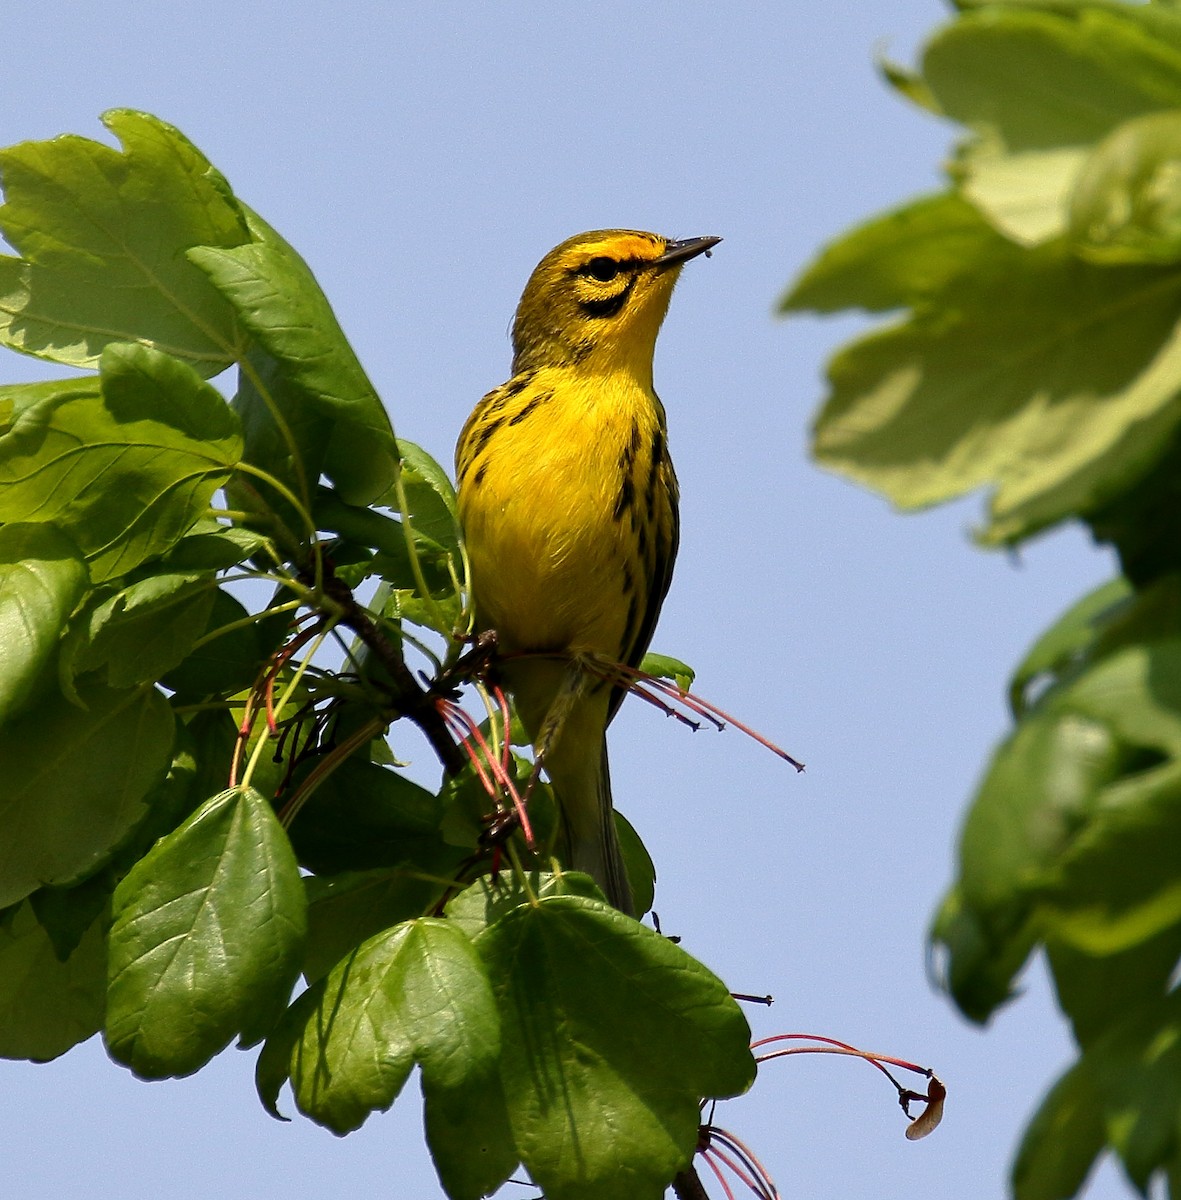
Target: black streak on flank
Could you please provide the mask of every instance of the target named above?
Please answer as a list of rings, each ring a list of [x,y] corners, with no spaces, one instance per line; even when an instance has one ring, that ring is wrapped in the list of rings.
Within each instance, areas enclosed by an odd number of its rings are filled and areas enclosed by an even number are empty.
[[[614,520],[621,521],[625,514],[632,510],[635,502],[635,490],[634,481],[630,473],[624,475],[613,513]]]
[[[658,478],[664,465],[665,453],[665,439],[663,430],[658,428],[654,436],[650,458],[650,471],[647,483],[647,491],[646,502],[649,512],[654,511],[655,503],[655,491]]]
[[[472,480],[472,486],[479,486],[484,479],[488,464],[486,459],[478,468]]]
[[[537,393],[530,399],[521,410],[516,413],[507,423],[511,426],[515,426],[521,423],[535,410],[552,399],[554,395],[553,389]]]
[[[637,596],[634,592],[629,600],[624,632],[623,646],[625,658],[629,665],[638,666],[636,640],[638,633],[638,619],[639,613]]]
[[[594,318],[606,318],[616,315],[624,306],[635,284],[637,276],[633,274],[622,289],[614,295],[600,299],[589,299],[579,301],[580,307],[587,316]]]

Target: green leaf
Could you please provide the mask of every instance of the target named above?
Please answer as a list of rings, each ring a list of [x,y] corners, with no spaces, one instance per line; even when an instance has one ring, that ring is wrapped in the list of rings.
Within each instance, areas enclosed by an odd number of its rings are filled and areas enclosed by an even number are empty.
[[[53,941],[35,916],[30,904],[21,904],[9,922],[0,923],[0,1058],[51,1060],[93,1035],[102,1025],[104,1003],[106,950],[103,916],[95,918],[72,953],[63,962],[55,952]]]
[[[460,855],[442,840],[439,830],[443,807],[436,796],[398,773],[357,757],[349,758],[321,784],[300,811],[290,830],[292,842],[302,865],[318,873],[391,867],[412,859],[422,870],[445,875],[449,865],[458,865]]]
[[[290,1060],[290,1076],[297,1104],[304,1113],[341,1135],[359,1127],[372,1111],[387,1109],[398,1095],[415,1063],[422,1066],[426,1095],[462,1089],[475,1079],[493,1086],[499,1046],[497,1013],[487,978],[470,941],[447,921],[426,918],[405,922],[368,940],[329,974],[315,1007],[310,1011]]]
[[[268,802],[251,787],[231,789],[210,799],[134,866],[115,892],[110,961],[106,1039],[109,1053],[145,1079],[191,1074],[224,1048],[236,1034],[244,1046],[264,1038],[283,1011],[299,970],[307,922],[304,890],[294,855]]]
[[[69,667],[76,675],[106,667],[106,682],[113,687],[127,687],[143,681],[155,681],[184,659],[207,625],[217,590],[212,576],[185,574],[152,575],[107,597],[82,617],[72,632]]]
[[[245,445],[243,459],[280,482],[303,503],[324,470],[324,462],[333,427],[332,418],[309,401],[303,391],[285,378],[280,362],[256,344],[245,358],[238,377],[238,387],[231,404],[241,423]],[[232,480],[226,492],[235,505],[251,510],[258,506],[253,492],[260,493],[271,510],[297,534],[305,533],[306,516],[292,506],[287,497],[251,473]]]
[[[1069,1018],[1077,1043],[1085,1048],[1123,1021],[1141,1004],[1154,1002],[1166,994],[1171,977],[1181,955],[1181,923],[1120,952],[1109,954],[1088,954],[1051,936],[1046,939],[1046,950],[1060,1009]]]
[[[980,133],[962,149],[954,170],[967,199],[978,206],[1001,232],[1027,245],[1057,238],[1067,227],[1071,193],[1091,145],[1125,120],[1181,104],[1181,52],[1146,35],[1123,15],[1106,13],[1091,4],[1083,20],[1073,21],[1051,13],[996,11],[965,17],[942,29],[928,44],[923,59],[923,78],[941,112]]]
[[[1074,21],[1052,13],[999,10],[966,15],[940,29],[924,48],[922,74],[946,116],[968,127],[995,129],[1011,152],[1091,144],[1126,119],[1159,109],[1181,107],[1181,51],[1147,36],[1126,18],[1126,6],[1118,16],[1089,5],[1084,20]]]
[[[262,618],[251,618],[244,606],[226,591],[217,588],[213,594],[212,605],[195,649],[191,649],[179,664],[162,676],[161,682],[185,700],[214,695],[229,696],[248,687],[258,675],[264,661],[281,639],[285,628],[275,628]]]
[[[980,209],[999,232],[1023,245],[1036,245],[1059,237],[1066,231],[1075,188],[1088,157],[1086,149],[1072,146],[1045,150],[1029,150],[1012,155],[985,139],[962,155],[957,165],[963,178],[962,195]]]
[[[31,894],[28,901],[38,922],[48,936],[59,961],[64,962],[74,953],[84,937],[101,915],[104,919],[104,930],[112,893],[117,880],[112,868],[108,866],[71,888],[44,887]],[[105,995],[105,968],[104,964],[101,989]]]
[[[1089,257],[1099,261],[1172,263],[1181,257],[1181,111],[1153,113],[1126,122],[1101,141],[1084,165],[1071,198],[1069,217],[1071,235]]]
[[[342,873],[328,877],[311,876],[305,880],[308,896],[308,934],[303,972],[310,984],[322,978],[347,955],[372,936],[408,920],[429,914],[444,896],[448,886],[443,879],[424,878],[418,869],[412,867],[405,869],[380,869]]]
[[[643,657],[639,669],[643,672],[656,677],[673,681],[682,692],[689,691],[695,679],[695,670],[676,658],[660,654],[649,652]]]
[[[180,572],[200,570],[223,570],[236,565],[256,554],[268,543],[268,537],[245,527],[225,525],[212,520],[207,523],[198,522],[191,533],[182,538],[167,554],[165,561],[168,569]]]
[[[76,546],[52,524],[0,526],[0,724],[19,709],[27,700],[50,659],[69,616],[89,586],[87,569]]]
[[[959,880],[938,915],[930,937],[948,951],[947,980],[956,1002],[972,1020],[982,1021],[1011,996],[1011,980],[1023,964],[1034,943],[1031,921],[1041,888],[1058,864],[1059,857],[1093,811],[1101,788],[1119,775],[1121,760],[1117,739],[1105,724],[1072,712],[1040,711],[1027,718],[999,748],[969,811],[959,843]]]
[[[1181,923],[1181,887],[1177,878],[1175,846],[1181,835],[1181,637],[1114,650],[1051,693],[999,749],[965,822],[960,849],[960,876],[932,935],[950,951],[949,973],[956,999],[976,1020],[1006,997],[997,990],[998,962],[1015,971],[1032,945],[1032,931],[1094,956],[1130,953]]]
[[[317,529],[336,531],[353,546],[370,548],[378,552],[367,560],[367,574],[376,574],[399,589],[412,590],[417,584],[402,523],[369,508],[344,504],[333,491],[321,487],[315,496],[313,512]],[[443,593],[454,590],[448,568],[448,553],[413,524],[411,532],[423,576],[432,592]],[[333,557],[339,562],[339,551],[334,550]]]
[[[655,865],[644,843],[635,829],[622,813],[615,811],[614,816],[621,852],[631,888],[634,913],[637,918],[642,917],[651,910],[655,897],[656,871]]]
[[[472,940],[517,907],[532,905],[537,900],[552,896],[576,896],[603,901],[603,893],[590,876],[582,872],[564,871],[559,874],[535,871],[529,873],[524,887],[516,875],[482,876],[450,900],[446,907],[446,916]]]
[[[54,694],[0,728],[0,768],[7,783],[0,793],[0,908],[23,898],[42,885],[74,883],[99,868],[144,816],[148,792],[166,773],[174,735],[174,717],[164,697],[150,687],[121,691],[92,687],[81,691],[82,709]]]
[[[196,247],[188,256],[232,305],[240,320],[272,358],[288,383],[312,409],[332,421],[323,453],[323,468],[345,501],[352,504],[370,504],[390,488],[397,470],[397,450],[391,425],[380,400],[339,327],[331,307],[304,260],[279,235],[254,214],[249,214],[252,243],[230,248]]]
[[[1121,576],[1117,576],[1076,603],[1044,634],[1038,638],[1012,676],[1009,688],[1010,705],[1015,718],[1020,719],[1037,700],[1033,693],[1036,685],[1061,681],[1084,663],[1097,638],[1099,629],[1117,609],[1125,607],[1133,593],[1130,584]]]
[[[1181,922],[1181,878],[1178,874],[1176,848],[1181,841],[1181,763],[1175,761],[1167,767],[1145,770],[1106,790],[1104,817],[1075,839],[1049,886],[1041,908],[1047,931],[1087,952],[1106,955],[1133,947]]]
[[[792,285],[779,304],[782,313],[809,311],[830,313],[851,307],[877,313],[916,305],[938,294],[953,280],[972,269],[994,252],[1007,253],[1004,240],[987,224],[976,209],[952,192],[927,196],[867,221],[825,248]]]
[[[1107,1136],[1135,1186],[1145,1194],[1152,1174],[1177,1157],[1181,1142],[1181,991],[1176,991],[1136,1010],[1133,1015],[1087,1051],[1084,1060],[1103,1099]]]
[[[1114,953],[1144,941],[1181,922],[1181,879],[1177,876],[1175,847],[1181,834],[1181,637],[1145,646],[1133,646],[1102,661],[1057,698],[1055,705],[1103,725],[1120,744],[1125,765],[1120,777],[1107,781],[1085,826],[1076,830],[1045,883],[1040,909],[1049,932],[1089,953]],[[1128,862],[1136,863],[1135,871],[1125,869]]]
[[[1015,905],[999,910],[977,910],[965,904],[958,888],[954,886],[945,897],[932,921],[928,936],[932,948],[942,952],[936,959],[939,965],[939,981],[965,1017],[980,1024],[987,1022],[996,1009],[1013,998],[1012,982],[1036,945],[1038,930],[1027,905]]]
[[[530,1175],[551,1200],[656,1200],[695,1151],[701,1097],[733,1095],[747,1089],[755,1074],[747,1023],[723,984],[698,962],[667,940],[596,900],[557,895],[511,911],[476,939],[498,999],[502,1032],[501,1072],[517,1149]]]
[[[226,481],[242,450],[233,415],[217,393],[180,362],[143,347],[117,346],[103,353],[102,396],[94,394],[92,385],[61,385],[59,390],[20,412],[9,429],[0,435],[0,521],[52,521],[71,536],[86,556],[95,583],[118,576],[175,545],[207,507],[214,492]]]
[[[417,534],[423,535],[436,545],[458,556],[459,546],[458,510],[455,490],[445,472],[437,462],[419,446],[400,438],[397,445],[401,457],[402,481],[412,526]],[[397,507],[397,502],[388,495],[384,501],[392,507]]]
[[[1075,1064],[1056,1082],[1026,1129],[1013,1167],[1012,1180],[1015,1200],[1067,1200],[1081,1189],[1105,1142],[1101,1097],[1091,1071],[1081,1062]]]
[[[202,376],[213,376],[230,364],[244,341],[231,308],[183,254],[191,246],[232,247],[250,240],[244,219],[226,184],[200,152],[175,128],[149,115],[124,109],[104,113],[103,122],[123,143],[123,153],[77,135],[23,144],[0,151],[0,172],[7,200],[0,212],[0,231],[24,258],[0,257],[0,341],[16,349],[73,366],[95,366],[104,348],[115,342],[142,342],[190,363]]]
[[[1074,260],[1056,245],[1025,251],[1012,248],[972,263],[973,273],[951,281],[938,297],[938,308],[923,306],[907,321],[857,340],[835,356],[830,366],[831,394],[816,424],[814,451],[821,463],[884,492],[898,507],[916,508],[952,498],[983,485],[992,485],[991,523],[981,536],[991,543],[1018,541],[1070,515],[1088,513],[1122,490],[1152,465],[1181,419],[1181,337],[1176,330],[1181,278],[1176,272],[1140,267],[1100,268]]]

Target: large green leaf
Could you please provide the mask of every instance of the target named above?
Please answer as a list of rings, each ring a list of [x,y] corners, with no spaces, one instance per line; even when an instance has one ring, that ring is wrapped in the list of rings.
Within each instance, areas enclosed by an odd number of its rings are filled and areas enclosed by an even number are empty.
[[[304,260],[269,225],[250,213],[252,243],[232,248],[197,248],[188,255],[233,306],[239,318],[273,360],[280,374],[302,403],[327,420],[325,440],[321,448],[323,469],[347,503],[369,504],[389,490],[399,465],[394,435],[382,403],[348,343],[327,300]],[[310,470],[307,483],[316,483],[316,471]],[[261,395],[255,394],[254,403],[266,403]]]
[[[923,79],[942,113],[979,132],[961,151],[955,169],[965,197],[980,207],[1000,230],[1021,243],[1034,244],[1059,236],[1068,226],[1072,192],[1091,146],[1122,122],[1157,110],[1181,106],[1181,51],[1150,38],[1123,14],[1107,13],[1091,6],[1081,21],[1037,11],[991,11],[965,17],[939,30],[926,47],[922,67]]]
[[[173,546],[201,515],[238,460],[242,449],[234,415],[217,392],[180,362],[143,346],[108,347],[103,356],[102,395],[95,394],[92,385],[67,384],[20,412],[8,429],[0,433],[0,521],[52,521],[68,533],[85,553],[96,583],[119,575]]]
[[[110,934],[110,962],[106,1038],[110,1054],[146,1079],[186,1075],[198,1069],[239,1034],[244,1045],[264,1038],[283,1011],[299,970],[306,927],[306,899],[295,858],[269,803],[251,787],[231,789],[210,799],[134,866],[115,892],[114,921]]]
[[[43,884],[69,884],[98,869],[145,815],[148,791],[165,776],[174,737],[174,717],[163,695],[151,688],[116,690],[94,687],[81,691],[82,709],[54,693],[0,728],[0,774],[6,782],[0,793],[0,907],[16,902]]]
[[[1138,1009],[1107,1036],[1088,1049],[1083,1060],[1103,1098],[1107,1136],[1136,1187],[1144,1194],[1153,1173],[1175,1161],[1181,1150],[1181,990],[1176,990]]]
[[[457,1200],[475,1200],[503,1182],[517,1162],[505,1116],[497,1068],[500,1047],[497,1009],[485,970],[470,941],[449,921],[426,918],[405,922],[368,940],[331,972],[313,1000],[296,1006],[303,1030],[291,1043],[288,1071],[300,1110],[342,1135],[360,1126],[371,1112],[390,1107],[416,1063],[422,1067],[428,1141],[448,1194]]]
[[[807,311],[832,313],[849,307],[874,312],[913,307],[938,294],[955,278],[970,272],[993,254],[1010,254],[1004,239],[988,224],[974,207],[952,192],[923,197],[865,222],[826,247],[794,282],[781,301],[780,310],[785,313]]]
[[[98,1031],[102,1023],[105,996],[106,948],[103,915],[95,916],[73,952],[63,960],[57,954],[52,940],[28,903],[22,903],[8,921],[0,921],[0,1057],[43,1061],[55,1058]]]
[[[1181,336],[1177,331],[1181,278],[1176,272],[1143,267],[1101,268],[1077,261],[1057,244],[1024,251],[998,244],[905,321],[855,341],[830,362],[831,394],[816,423],[815,454],[823,464],[883,491],[899,507],[915,508],[946,500],[981,486],[992,485],[991,523],[982,536],[990,542],[1018,541],[1070,515],[1095,509],[1148,470],[1181,420]]]
[[[575,896],[554,896],[514,909],[476,939],[496,991],[502,1030],[501,1072],[516,1146],[533,1179],[552,1200],[657,1200],[695,1152],[701,1097],[734,1095],[747,1089],[755,1074],[747,1023],[722,983],[676,945],[599,901]]]
[[[1122,951],[1092,954],[1049,936],[1046,940],[1046,951],[1060,1008],[1069,1019],[1077,1042],[1087,1048],[1144,1004],[1153,1004],[1167,993],[1172,974],[1181,958],[1181,922]]]
[[[192,246],[234,247],[250,240],[245,221],[224,180],[180,131],[148,114],[124,109],[107,112],[102,121],[123,143],[123,152],[77,135],[18,145],[0,152],[0,174],[7,200],[0,212],[0,231],[24,258],[0,257],[0,341],[17,349],[72,366],[95,366],[105,346],[120,342],[142,342],[190,363],[202,376],[213,376],[230,364],[245,342],[231,307],[183,255]]]
[[[981,1020],[1006,996],[997,989],[997,963],[1005,963],[1011,978],[1031,947],[1030,926],[1078,951],[1097,956],[1131,952],[1181,923],[1181,888],[1176,871],[1176,847],[1181,837],[1181,639],[1174,638],[1114,651],[1051,692],[999,749],[970,810],[961,839],[959,880],[933,934],[950,952],[949,975],[958,1003]]]
[[[1085,663],[1097,640],[1100,630],[1119,609],[1127,607],[1133,593],[1131,587],[1122,576],[1118,576],[1079,601],[1036,641],[1012,676],[1009,689],[1010,704],[1014,717],[1020,719],[1036,703],[1038,689],[1067,678]]]
[[[0,724],[26,701],[50,658],[68,618],[90,583],[85,565],[76,545],[51,524],[0,526]]]
[[[1013,1188],[1015,1200],[1066,1200],[1080,1189],[1104,1146],[1104,1129],[1100,1096],[1092,1073],[1083,1063],[1076,1063],[1056,1083],[1044,1100],[1024,1133],[1013,1169]]]

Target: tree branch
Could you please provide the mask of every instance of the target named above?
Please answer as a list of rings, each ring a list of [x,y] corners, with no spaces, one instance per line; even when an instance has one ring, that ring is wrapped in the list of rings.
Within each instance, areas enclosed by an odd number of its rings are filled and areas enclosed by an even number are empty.
[[[399,715],[406,716],[421,728],[448,775],[456,775],[468,760],[451,736],[430,692],[419,684],[405,663],[400,651],[357,601],[350,587],[335,575],[329,562],[324,561],[322,592],[339,608],[339,623],[351,630],[371,651],[388,674],[393,686],[392,701]],[[299,574],[300,581],[311,587],[315,585],[314,573],[302,567]]]

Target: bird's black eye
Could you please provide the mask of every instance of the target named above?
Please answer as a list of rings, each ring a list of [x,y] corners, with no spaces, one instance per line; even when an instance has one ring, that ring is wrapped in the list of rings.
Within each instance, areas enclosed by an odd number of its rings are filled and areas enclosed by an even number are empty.
[[[590,260],[584,269],[585,273],[599,282],[608,282],[615,278],[619,271],[619,265],[617,261],[604,255]]]

